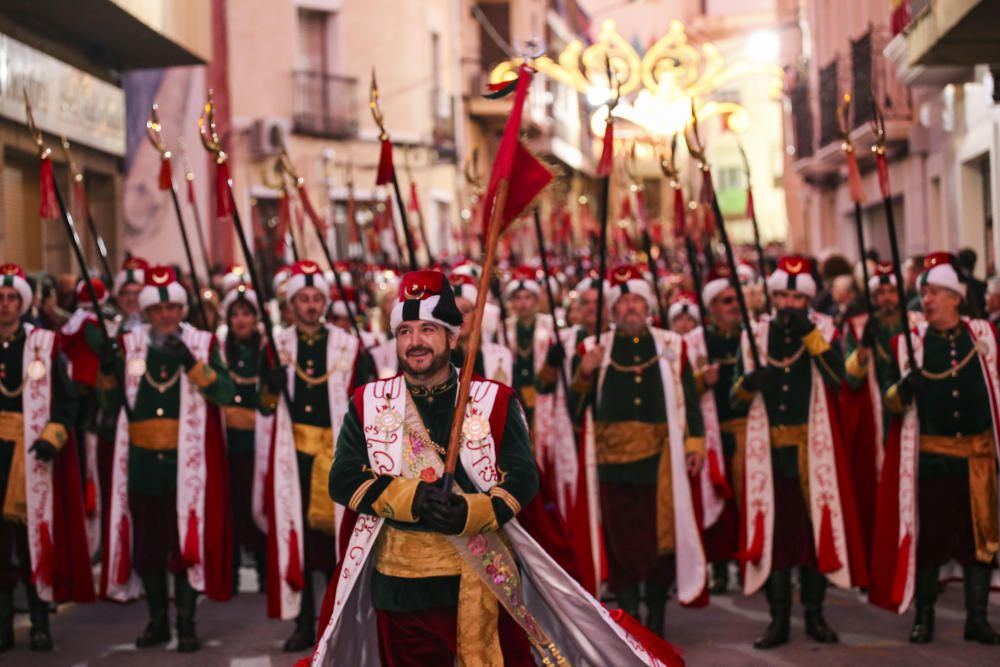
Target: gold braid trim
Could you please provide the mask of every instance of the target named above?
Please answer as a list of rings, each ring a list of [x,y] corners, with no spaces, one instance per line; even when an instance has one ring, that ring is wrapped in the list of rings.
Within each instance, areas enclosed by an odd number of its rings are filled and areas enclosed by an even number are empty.
[[[347,506],[353,511],[357,512],[361,502],[368,490],[374,483],[377,479],[371,479],[364,482],[360,485],[352,496]]]
[[[489,490],[489,496],[498,498],[509,507],[513,514],[517,515],[521,511],[522,507],[513,494],[498,486],[495,486]]]
[[[188,380],[201,389],[205,389],[215,383],[217,379],[217,375],[214,369],[199,360],[187,373]]]

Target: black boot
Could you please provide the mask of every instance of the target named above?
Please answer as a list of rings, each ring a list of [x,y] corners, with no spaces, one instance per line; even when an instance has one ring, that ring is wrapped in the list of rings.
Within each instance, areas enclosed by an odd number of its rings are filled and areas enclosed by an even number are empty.
[[[729,585],[729,564],[727,560],[720,562],[715,562],[711,564],[711,571],[709,589],[710,595],[717,595],[726,593]]]
[[[143,590],[146,596],[150,619],[142,634],[134,641],[137,648],[147,648],[167,643],[171,637],[168,615],[167,574],[164,569],[142,577]]]
[[[639,618],[639,612],[640,600],[638,584],[619,589],[614,594],[619,608],[638,620]]]
[[[267,583],[266,552],[262,551],[254,554],[254,559],[257,578],[258,593],[263,594],[267,592]]]
[[[838,643],[839,639],[836,633],[828,625],[823,615],[823,605],[827,584],[826,577],[813,568],[800,568],[800,579],[801,598],[805,611],[805,627],[807,636],[821,643]]]
[[[14,634],[13,625],[14,611],[13,588],[0,589],[0,653],[13,648],[14,644]]]
[[[764,585],[765,594],[770,608],[771,622],[763,635],[756,639],[753,645],[755,649],[770,649],[787,643],[789,639],[791,602],[792,598],[790,570],[773,570]]]
[[[987,619],[987,608],[990,591],[991,569],[988,565],[976,563],[963,566],[965,590],[966,618],[964,630],[964,640],[993,645],[1000,644],[1000,634],[993,630]]]
[[[314,601],[311,572],[305,575],[305,585],[302,591],[299,615],[296,618],[294,631],[284,643],[282,648],[283,652],[300,652],[312,649],[315,644],[315,630],[316,622],[314,606]]]
[[[938,568],[933,567],[917,568],[915,586],[915,593],[916,613],[909,641],[918,644],[930,643],[933,639],[935,615],[934,606],[936,602],[938,591]]]
[[[29,614],[31,625],[29,646],[31,651],[46,652],[53,650],[53,643],[49,627],[49,610],[48,603],[40,598],[34,585],[29,583],[26,587],[29,604]]]
[[[646,604],[647,610],[644,626],[658,636],[662,637],[664,632],[665,613],[665,609],[668,597],[666,589],[647,581],[646,584]]]
[[[200,650],[200,643],[195,632],[195,616],[197,601],[197,593],[189,583],[186,572],[182,571],[174,576],[175,589],[176,624],[178,640],[177,651],[181,653],[191,653]]]

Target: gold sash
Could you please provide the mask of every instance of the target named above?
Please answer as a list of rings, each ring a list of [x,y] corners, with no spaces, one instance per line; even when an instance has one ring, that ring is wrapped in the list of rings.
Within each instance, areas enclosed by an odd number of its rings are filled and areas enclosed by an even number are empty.
[[[256,426],[256,411],[250,408],[234,406],[227,406],[223,408],[225,419],[225,424],[227,429],[247,431],[254,431]]]
[[[811,504],[809,488],[808,439],[808,424],[801,424],[797,425],[782,425],[770,427],[771,447],[778,448],[797,447],[797,465],[801,490],[807,511],[810,515]]]
[[[970,504],[977,560],[981,562],[991,562],[998,549],[997,481],[997,475],[992,432],[958,437],[944,436],[920,435],[920,451],[968,459]]]
[[[155,451],[177,450],[179,438],[179,423],[178,419],[160,418],[129,422],[129,437],[132,445],[144,449]]]
[[[664,443],[669,441],[667,423],[651,423],[635,421],[613,422],[602,422],[598,421],[594,423],[597,462],[601,465],[611,465],[631,463],[652,457],[663,450]]]
[[[0,440],[10,441],[14,443],[11,466],[8,477],[7,490],[3,505],[3,517],[10,521],[24,524],[27,520],[24,450],[24,424],[22,412],[0,412]]]
[[[307,521],[310,528],[335,536],[335,507],[328,490],[330,472],[334,456],[333,429],[297,423],[293,423],[292,427],[296,450],[314,457],[310,478]]]

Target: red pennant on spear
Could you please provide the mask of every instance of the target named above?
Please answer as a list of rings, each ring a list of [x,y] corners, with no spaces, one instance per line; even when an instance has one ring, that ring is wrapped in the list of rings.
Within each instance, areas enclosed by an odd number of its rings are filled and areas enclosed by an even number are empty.
[[[553,179],[553,173],[523,146],[519,137],[524,102],[534,70],[525,63],[519,69],[513,107],[500,142],[486,193],[483,218],[485,245],[482,271],[480,275],[466,359],[475,359],[480,345],[483,315],[495,263],[498,243],[502,233]],[[457,401],[448,444],[443,487],[446,492],[450,492],[459,452],[459,443],[475,364],[469,363],[462,367]]]

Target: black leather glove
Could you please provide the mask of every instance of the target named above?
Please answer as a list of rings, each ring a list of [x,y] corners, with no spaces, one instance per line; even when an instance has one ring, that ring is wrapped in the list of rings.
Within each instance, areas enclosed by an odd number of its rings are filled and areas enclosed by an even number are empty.
[[[468,506],[466,502],[461,496],[453,494],[446,494],[440,486],[440,481],[434,485],[424,482],[419,483],[412,502],[412,513],[434,531],[446,534],[460,534],[464,528],[468,512]]]
[[[546,354],[545,360],[545,364],[553,368],[557,368],[561,367],[565,360],[566,354],[564,347],[560,341],[555,341],[549,348]]]
[[[196,363],[196,359],[183,341],[179,336],[170,336],[165,339],[161,350],[169,357],[180,361],[186,371],[190,371]]]
[[[120,349],[117,341],[112,339],[105,342],[102,347],[100,354],[99,369],[103,375],[113,375],[117,369],[120,357]]]
[[[921,393],[923,382],[922,374],[919,368],[906,373],[897,384],[897,392],[900,399],[904,405],[909,405],[914,399],[919,397]]]
[[[461,534],[467,521],[468,513],[468,503],[461,495],[449,494],[439,510],[439,525],[437,529],[444,534],[455,535]]]
[[[774,372],[772,368],[768,366],[764,366],[753,371],[746,375],[743,380],[742,387],[749,392],[756,393],[765,390],[770,383],[772,377]]]
[[[55,445],[43,439],[37,439],[29,449],[29,452],[34,454],[36,459],[43,462],[48,462],[53,460],[59,452]]]
[[[285,366],[266,367],[262,374],[265,386],[271,394],[279,394],[287,384],[287,372]]]
[[[804,336],[811,332],[816,326],[809,318],[807,309],[789,308],[779,309],[777,314],[779,322],[794,335]]]
[[[860,343],[863,346],[870,349],[874,347],[878,337],[879,327],[877,319],[870,315],[864,326]]]

